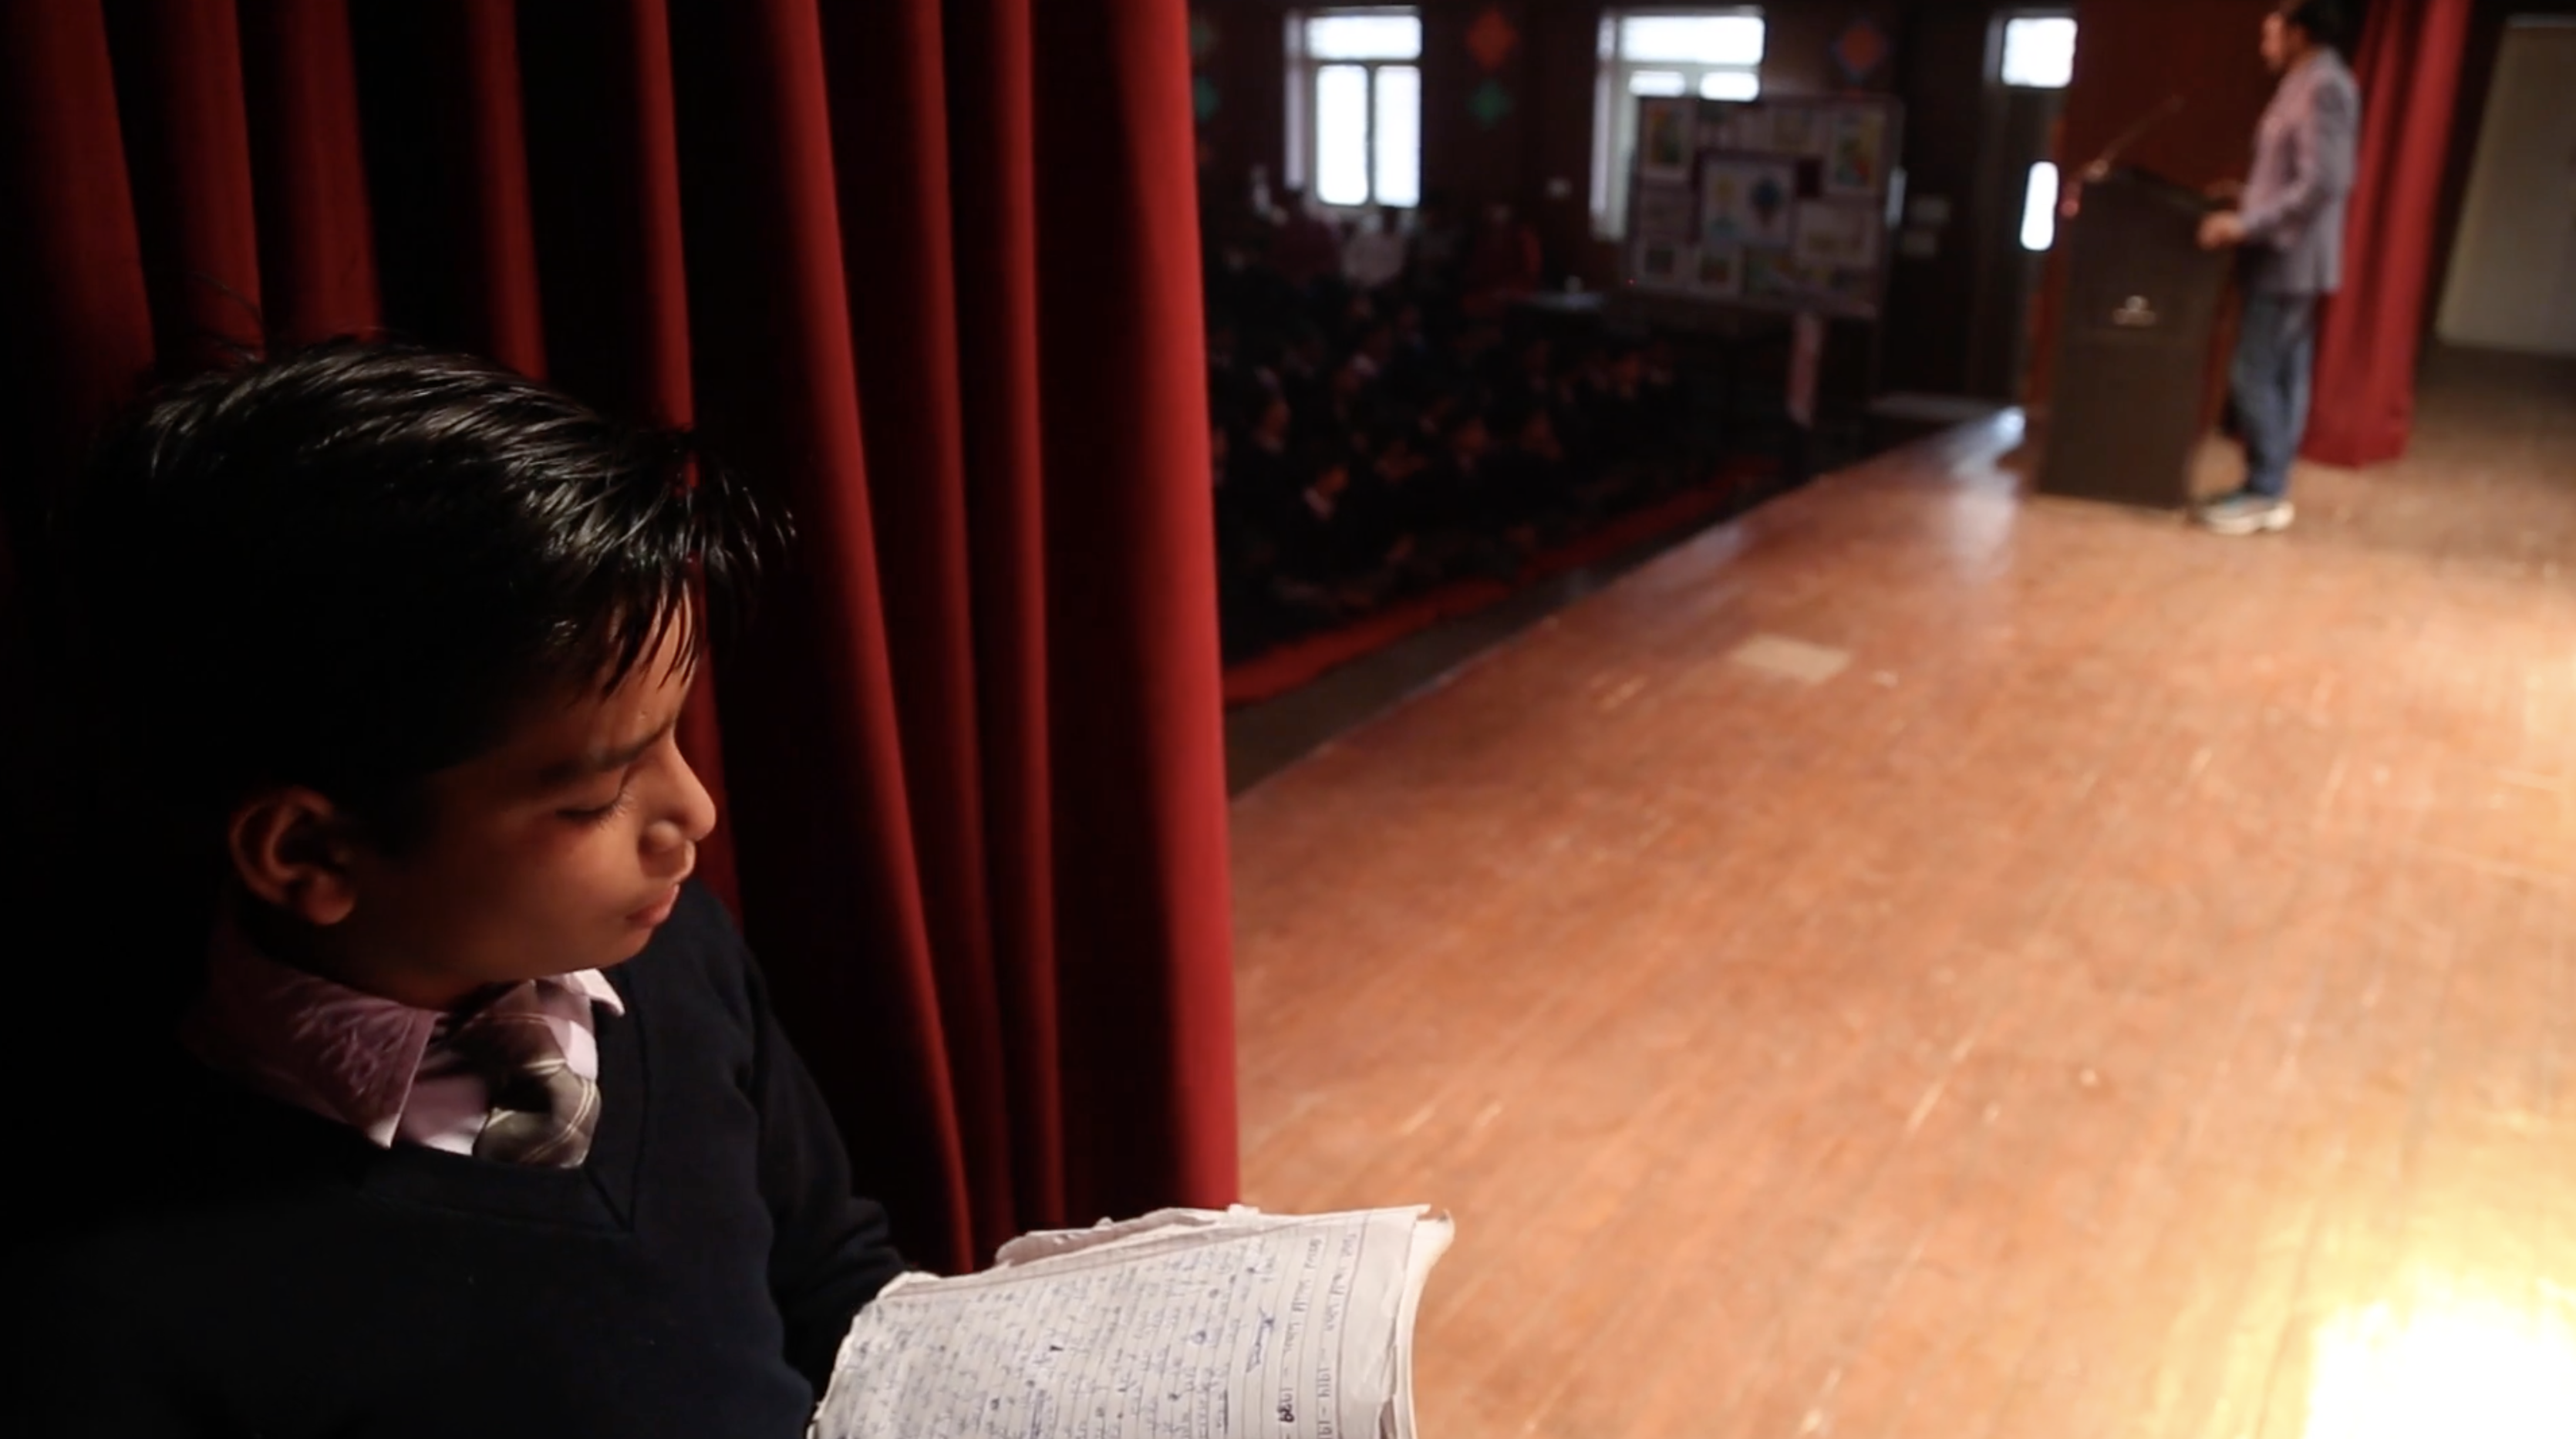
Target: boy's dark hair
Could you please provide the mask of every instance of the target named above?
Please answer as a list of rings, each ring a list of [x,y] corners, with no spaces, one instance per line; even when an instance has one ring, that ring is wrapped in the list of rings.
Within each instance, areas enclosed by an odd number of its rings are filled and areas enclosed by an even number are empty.
[[[181,820],[203,827],[262,784],[308,784],[351,813],[376,843],[397,847],[418,836],[420,781],[491,747],[532,705],[615,688],[675,624],[694,657],[705,636],[690,594],[698,581],[720,612],[747,589],[784,527],[720,469],[702,463],[684,431],[628,426],[485,360],[402,347],[337,342],[183,381],[151,397],[114,425],[93,453],[68,515],[76,603],[125,778],[152,783]]]
[[[2315,44],[2341,49],[2347,42],[2347,25],[2344,7],[2336,0],[2283,0],[2276,8],[2285,23],[2303,28]]]

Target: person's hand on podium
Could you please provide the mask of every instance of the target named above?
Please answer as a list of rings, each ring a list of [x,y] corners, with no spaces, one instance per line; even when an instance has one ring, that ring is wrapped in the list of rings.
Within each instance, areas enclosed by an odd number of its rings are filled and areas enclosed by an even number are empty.
[[[2202,219],[2198,232],[2198,242],[2203,249],[2214,250],[2229,248],[2240,244],[2244,238],[2244,228],[2241,216],[2231,209],[2210,213]]]

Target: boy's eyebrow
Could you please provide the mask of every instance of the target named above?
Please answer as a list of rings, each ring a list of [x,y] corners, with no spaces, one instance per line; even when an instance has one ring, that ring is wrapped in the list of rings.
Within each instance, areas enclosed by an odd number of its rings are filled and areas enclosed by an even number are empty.
[[[611,751],[596,751],[571,759],[550,764],[542,773],[544,784],[558,785],[628,767],[675,730],[680,718],[676,712],[651,733],[636,742]]]

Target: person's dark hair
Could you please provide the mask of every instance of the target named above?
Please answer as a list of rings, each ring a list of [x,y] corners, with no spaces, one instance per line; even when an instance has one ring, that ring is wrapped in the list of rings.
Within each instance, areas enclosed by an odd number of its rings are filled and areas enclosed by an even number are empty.
[[[701,460],[686,432],[621,424],[526,378],[481,360],[402,347],[339,342],[182,381],[152,396],[115,424],[93,452],[66,518],[81,626],[125,777],[151,783],[179,820],[201,829],[264,784],[309,784],[349,812],[376,843],[397,848],[417,837],[421,781],[494,745],[531,706],[614,689],[676,624],[693,659],[706,639],[693,585],[722,616],[746,593],[785,528],[725,471]]]
[[[1453,443],[1471,427],[1481,428],[1490,436],[1494,429],[1481,409],[1470,399],[1464,401],[1442,421],[1439,431],[1442,441]]]
[[[1355,457],[1351,448],[1346,442],[1331,438],[1319,438],[1300,445],[1296,451],[1300,470],[1310,480],[1337,466],[1347,469],[1353,465]]]
[[[2347,23],[2344,7],[2336,0],[2284,0],[2275,8],[2286,23],[2305,30],[2313,42],[2319,45],[2340,48],[2347,43]]]

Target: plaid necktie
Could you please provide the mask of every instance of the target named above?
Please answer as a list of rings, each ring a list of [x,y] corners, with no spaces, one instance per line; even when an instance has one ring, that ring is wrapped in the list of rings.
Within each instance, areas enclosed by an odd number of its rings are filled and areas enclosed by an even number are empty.
[[[490,1090],[491,1110],[473,1146],[473,1156],[508,1163],[571,1168],[584,1163],[600,1113],[597,1084],[573,1072],[548,1023],[535,982],[525,982],[513,986],[459,1028],[451,1042],[457,1053],[483,1075]]]

